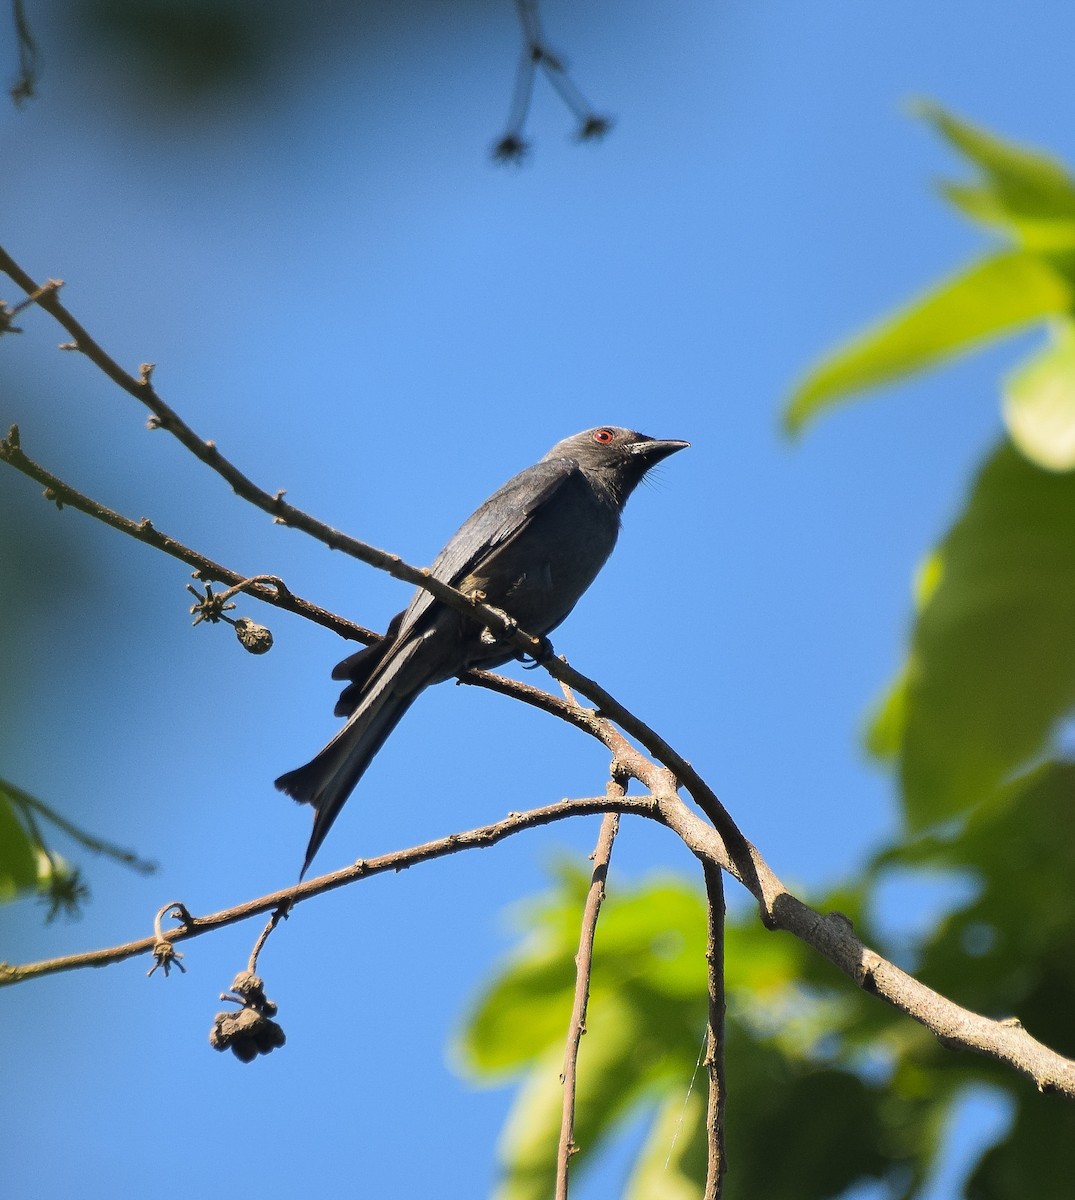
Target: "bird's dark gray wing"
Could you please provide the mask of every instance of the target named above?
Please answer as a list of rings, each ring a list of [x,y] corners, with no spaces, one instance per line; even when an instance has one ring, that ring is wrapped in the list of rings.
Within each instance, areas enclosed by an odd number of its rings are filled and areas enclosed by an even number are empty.
[[[478,569],[489,555],[505,546],[525,529],[537,511],[550,501],[578,469],[573,459],[559,458],[540,462],[516,475],[485,501],[467,520],[441,551],[430,568],[434,577],[454,586]],[[434,597],[423,589],[416,593],[403,615],[399,632],[402,637],[412,629],[434,602]]]
[[[354,712],[364,689],[374,673],[382,664],[395,639],[404,615],[402,611],[393,617],[380,641],[355,652],[336,665],[331,674],[333,680],[350,680],[348,686],[342,691],[334,711],[337,717],[348,717]]]

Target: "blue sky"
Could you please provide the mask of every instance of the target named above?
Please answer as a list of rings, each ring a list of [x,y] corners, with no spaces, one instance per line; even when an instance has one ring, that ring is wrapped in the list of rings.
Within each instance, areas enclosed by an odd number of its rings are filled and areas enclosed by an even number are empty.
[[[32,274],[66,279],[65,302],[124,364],[156,361],[159,392],[254,479],[347,531],[424,564],[481,498],[567,433],[607,421],[693,442],[631,500],[618,552],[554,643],[672,741],[709,779],[754,842],[788,883],[819,886],[852,871],[897,822],[891,784],[858,749],[862,718],[902,658],[913,568],[956,512],[975,465],[1000,434],[996,383],[1021,348],[1013,342],[833,415],[791,445],[778,432],[778,411],[794,378],[827,347],[976,254],[984,239],[946,208],[930,184],[962,169],[905,105],[923,94],[998,132],[1075,161],[1070,61],[1075,9],[1057,2],[864,5],[851,0],[542,6],[547,34],[615,131],[600,145],[575,145],[569,115],[539,82],[530,128],[535,150],[520,170],[489,163],[509,98],[519,31],[504,3],[373,6],[367,24],[278,63],[270,90],[224,95],[192,116],[143,106],[131,64],[75,54],[44,24],[41,97],[0,115],[5,246]],[[241,927],[187,946],[188,975],[147,981],[138,961],[4,991],[1,1171],[15,1194],[201,1195],[243,1183],[273,1197],[304,1190],[473,1197],[487,1192],[510,1090],[477,1091],[453,1071],[448,1043],[479,983],[511,943],[510,906],[544,887],[551,858],[592,849],[596,818],[353,888],[305,906],[271,943],[263,967],[290,1039],[285,1050],[246,1069],[204,1044],[219,993],[245,961],[255,929]],[[189,629],[184,569],[71,513],[49,510],[28,481],[0,473],[0,496],[11,523],[33,522],[34,561],[0,581],[21,619],[0,640],[12,685],[4,702],[4,773],[96,830],[161,862],[150,880],[89,861],[95,899],[81,922],[43,927],[32,906],[3,912],[0,957],[17,962],[144,935],[167,899],[207,912],[291,881],[308,835],[308,815],[272,790],[272,778],[313,753],[335,728],[330,670],[344,650],[330,634],[270,612],[277,647],[263,660],[243,655],[223,629]],[[20,423],[25,450],[77,487],[243,571],[279,573],[295,591],[376,628],[406,603],[409,590],[246,509],[86,362],[54,351],[61,331],[29,312],[1,358],[0,424]],[[487,693],[444,685],[421,699],[372,767],[317,860],[321,869],[496,819],[508,811],[603,789],[607,755],[569,730]],[[628,821],[615,850],[614,877],[693,867],[667,833]],[[889,917],[911,921],[929,900],[908,893]],[[615,1194],[613,1162],[579,1196]]]

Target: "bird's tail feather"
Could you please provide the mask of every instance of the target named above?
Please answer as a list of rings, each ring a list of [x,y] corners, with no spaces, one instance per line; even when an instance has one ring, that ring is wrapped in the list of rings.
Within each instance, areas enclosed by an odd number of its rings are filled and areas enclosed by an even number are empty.
[[[310,804],[315,810],[314,823],[300,877],[304,875],[348,797],[376,754],[418,694],[418,690],[396,693],[391,687],[391,680],[384,680],[358,707],[349,721],[327,745],[308,763],[277,778],[274,785],[300,803]]]

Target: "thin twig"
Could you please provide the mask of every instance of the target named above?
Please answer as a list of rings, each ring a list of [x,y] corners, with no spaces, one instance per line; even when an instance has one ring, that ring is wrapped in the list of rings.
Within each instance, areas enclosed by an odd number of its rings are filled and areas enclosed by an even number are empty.
[[[513,813],[498,822],[380,856],[357,861],[345,868],[284,888],[203,917],[191,917],[180,929],[164,932],[164,939],[178,943],[268,912],[286,903],[296,904],[367,878],[390,872],[399,872],[415,865],[465,850],[492,846],[509,836],[572,816],[619,811],[654,817],[655,811],[651,797],[626,797],[618,802],[605,796],[566,800],[536,809]],[[71,970],[109,965],[152,951],[157,940],[151,936],[110,947],[21,965],[0,963],[0,987]]]
[[[270,935],[282,919],[289,915],[291,908],[291,901],[287,900],[281,904],[274,910],[255,943],[249,957],[247,970],[250,975],[256,974],[259,956]]]
[[[584,907],[578,950],[575,957],[576,980],[573,1004],[568,1029],[561,1080],[563,1085],[562,1116],[557,1158],[555,1200],[567,1200],[570,1157],[578,1150],[573,1137],[575,1109],[577,1065],[581,1039],[586,1031],[586,1021],[593,956],[593,946],[599,912],[605,895],[605,884],[612,851],[619,826],[619,813],[609,811],[603,818],[593,859],[591,881]],[[624,787],[615,779],[608,784],[609,800],[624,798]]]
[[[551,675],[558,679],[567,699],[562,701],[539,688],[486,671],[472,669],[460,677],[460,682],[483,687],[520,700],[575,725],[607,745],[615,754],[625,744],[608,719],[614,719],[681,777],[730,844],[742,848],[743,876],[750,876],[749,846],[717,799],[687,763],[656,734],[593,681],[571,668],[565,659],[548,658],[543,662]],[[251,597],[317,623],[345,638],[368,644],[381,640],[378,634],[301,598],[278,583],[271,586],[253,580],[162,533],[147,520],[133,521],[83,494],[27,456],[21,446],[18,428],[14,425],[0,444],[0,459],[46,488],[46,496],[61,506],[68,505],[122,533],[192,566],[202,580],[242,586]],[[577,681],[583,691],[602,705],[602,715],[576,704],[570,684]],[[450,589],[455,598],[462,595]]]
[[[720,1200],[727,1167],[725,1152],[724,1119],[726,1104],[725,1054],[724,1049],[725,1009],[724,937],[726,912],[722,873],[719,867],[706,860],[702,861],[707,897],[707,936],[708,1018],[705,1059],[709,1083],[706,1121],[707,1143],[707,1172],[703,1200]]]
[[[26,15],[23,0],[12,0],[12,13],[18,51],[19,67],[19,74],[9,93],[16,105],[20,105],[34,95],[39,73],[39,52]]]
[[[1075,1101],[1075,1064],[1032,1037],[1014,1017],[996,1021],[968,1010],[924,985],[862,943],[842,913],[820,914],[793,896],[758,856],[760,883],[771,896],[772,927],[796,936],[847,975],[856,985],[918,1021],[949,1047],[981,1053],[1028,1076],[1041,1092],[1054,1092]],[[715,830],[673,795],[626,797],[613,803],[606,797],[569,800],[510,816],[500,822],[369,860],[361,860],[344,869],[263,896],[203,918],[193,918],[180,930],[165,932],[167,941],[179,942],[272,910],[292,898],[297,902],[377,874],[398,870],[466,849],[490,846],[513,834],[572,816],[610,811],[635,814],[660,822],[676,833],[697,856],[735,873],[723,842]],[[153,951],[153,936],[103,949],[22,965],[0,964],[0,986],[83,967],[102,966]],[[631,749],[625,742],[624,769],[635,774],[629,761]],[[659,767],[648,772],[660,776]]]
[[[738,877],[765,905],[764,894],[759,894],[755,860],[758,853],[740,830],[717,796],[688,762],[659,735],[618,701],[598,683],[571,667],[565,659],[548,658],[541,661],[549,674],[596,704],[599,715],[613,722],[635,739],[669,771],[676,781],[686,787],[694,800],[710,820],[726,844],[729,856],[736,865]]]
[[[294,613],[333,631],[342,637],[367,644],[378,639],[378,635],[296,595],[286,588],[265,584],[221,565],[160,531],[147,519],[136,521],[122,515],[81,493],[27,456],[22,449],[18,427],[13,425],[4,439],[0,441],[0,460],[42,485],[46,490],[46,498],[61,507],[69,506],[117,530],[194,568],[199,578],[206,582],[219,582],[234,586],[246,583],[245,594],[282,610]]]
[[[4,779],[0,778],[0,792],[8,796],[23,812],[34,830],[36,844],[44,846],[32,816],[35,812],[86,849],[110,858],[142,874],[152,874],[156,869],[156,863],[139,858],[134,852],[95,836],[83,830],[43,801]]]

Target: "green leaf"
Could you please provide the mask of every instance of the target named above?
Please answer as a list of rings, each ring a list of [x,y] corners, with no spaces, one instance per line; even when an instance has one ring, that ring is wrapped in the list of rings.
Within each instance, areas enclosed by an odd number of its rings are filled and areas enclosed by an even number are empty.
[[[37,874],[37,856],[33,844],[18,817],[15,809],[8,796],[0,789],[0,902],[7,902],[21,892],[36,890],[38,881]]]
[[[1034,1105],[1021,1104],[1011,1131],[1002,1142],[990,1148],[977,1164],[966,1186],[965,1195],[978,1200],[1007,1200],[1030,1195],[1061,1198],[1070,1194],[1072,1180],[1075,1176],[1075,1113],[1069,1105],[1054,1102]]]
[[[741,1040],[728,1045],[727,1064],[729,1095],[726,1128],[728,1171],[724,1192],[726,1200],[829,1200],[866,1179],[880,1179],[890,1167],[882,1151],[883,1138],[878,1109],[885,1096],[884,1089],[874,1089],[849,1072],[790,1062],[765,1043]]]
[[[574,1140],[579,1152],[572,1157],[572,1172],[585,1171],[593,1162],[603,1142],[660,1075],[660,1059],[653,1055],[654,1032],[632,1005],[608,996],[595,1005],[593,997],[578,1062]],[[500,1145],[502,1173],[495,1200],[546,1200],[554,1192],[555,1166],[561,1121],[563,1089],[560,1078],[567,1021],[563,1021],[558,1046],[537,1061],[510,1115]]]
[[[553,901],[546,897],[529,906],[526,922],[533,928],[529,937],[480,998],[455,1041],[461,1068],[478,1077],[496,1079],[518,1071],[551,1046],[561,1046],[573,998],[574,963],[584,891],[579,875],[561,872],[561,894]],[[625,893],[612,886],[597,929],[591,997],[632,992],[638,1004],[650,1004],[653,992],[692,1011],[700,1005],[704,1014],[705,978],[705,903],[698,890],[680,881],[652,880]]]
[[[706,1173],[707,1148],[705,1139],[706,1095],[707,1080],[697,1080],[686,1098],[678,1094],[671,1095],[659,1108],[621,1200],[701,1200]]]
[[[931,930],[921,951],[921,972],[933,986],[979,1011],[1008,1015],[1016,1012],[1036,1037],[1061,1050],[1071,1044],[1070,1015],[1075,999],[1075,894],[1069,884],[1075,872],[1075,838],[1071,837],[1075,788],[1075,764],[1048,762],[1007,783],[973,811],[960,832],[921,837],[889,850],[877,860],[881,868],[954,873],[974,881],[970,897]]]
[[[916,622],[904,675],[873,728],[871,749],[897,751],[906,817],[915,829],[957,816],[989,796],[1003,779],[1045,748],[1052,732],[1075,705],[1075,473],[1055,474],[1037,468],[1007,443],[991,456],[975,484],[965,512],[939,547],[940,575]]]
[[[784,415],[785,427],[794,434],[821,411],[852,394],[890,382],[970,350],[987,340],[1070,309],[1073,291],[1061,274],[1032,254],[1014,251],[995,255],[977,263],[845,345],[816,366],[796,387]]]
[[[864,737],[866,751],[879,760],[890,761],[898,759],[903,744],[906,725],[908,688],[908,672],[906,666],[901,670],[884,695],[876,704],[868,719]]]
[[[1038,465],[1047,469],[1063,471],[1075,467],[1075,325],[1069,319],[1051,324],[1049,345],[1008,376],[1004,384],[1003,412],[1011,438],[1025,455]]]
[[[914,107],[947,141],[981,170],[983,179],[975,185],[943,184],[942,191],[963,213],[1014,236],[1024,247],[1034,249],[1054,248],[1075,245],[1075,181],[1058,161],[1043,153],[1010,143],[983,129],[957,118],[932,102],[922,102]]]

